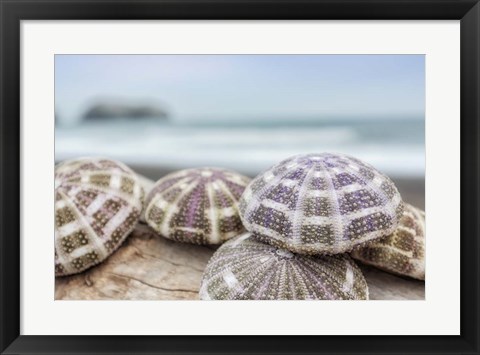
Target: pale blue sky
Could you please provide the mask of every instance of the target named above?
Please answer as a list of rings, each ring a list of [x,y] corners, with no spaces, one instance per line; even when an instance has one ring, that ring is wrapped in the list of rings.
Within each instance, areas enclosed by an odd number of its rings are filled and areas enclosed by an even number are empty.
[[[318,119],[335,117],[358,118],[424,118],[425,86],[424,55],[55,55],[55,101],[57,114],[62,121],[72,121],[78,118],[90,104],[101,98],[153,102],[160,102],[166,107],[174,121],[279,119],[312,118]]]

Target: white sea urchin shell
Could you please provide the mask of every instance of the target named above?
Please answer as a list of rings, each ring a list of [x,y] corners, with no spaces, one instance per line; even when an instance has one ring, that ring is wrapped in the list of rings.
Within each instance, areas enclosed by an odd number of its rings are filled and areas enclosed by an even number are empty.
[[[144,192],[134,172],[122,163],[106,159],[94,158],[86,158],[68,161],[58,165],[55,170],[55,275],[60,276],[78,273],[102,261],[118,248],[123,241],[133,229],[138,221],[143,206]]]
[[[368,288],[362,272],[348,254],[313,256],[300,255],[260,242],[248,232],[225,243],[214,253],[205,270],[200,291],[200,298],[204,300],[363,300],[368,299]]]
[[[386,237],[374,241],[364,246],[360,246],[351,252],[352,257],[362,262],[395,274],[407,276],[421,280],[425,280],[425,216],[424,212],[410,205],[405,203],[405,210],[398,226],[394,233]]]
[[[246,228],[262,241],[297,253],[310,254],[335,254],[349,251],[355,246],[392,233],[396,228],[403,211],[401,196],[391,180],[371,166],[355,158],[343,155],[323,153],[294,156],[279,163],[258,176],[248,185],[239,203],[240,215]]]
[[[220,244],[244,231],[238,212],[238,201],[250,179],[235,172],[224,169],[214,168],[199,168],[179,171],[168,175],[158,181],[148,195],[146,204],[145,219],[149,226],[166,238],[182,242],[197,244]]]

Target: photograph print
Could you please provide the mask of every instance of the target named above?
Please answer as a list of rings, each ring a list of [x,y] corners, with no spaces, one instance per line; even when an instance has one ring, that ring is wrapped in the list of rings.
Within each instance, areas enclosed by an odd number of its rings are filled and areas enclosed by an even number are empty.
[[[55,300],[424,300],[426,275],[425,178],[425,55],[106,55],[59,55],[55,55]]]

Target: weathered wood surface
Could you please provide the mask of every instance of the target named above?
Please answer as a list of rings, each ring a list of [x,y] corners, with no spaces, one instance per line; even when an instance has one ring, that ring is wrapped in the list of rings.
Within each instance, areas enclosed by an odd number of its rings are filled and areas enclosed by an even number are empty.
[[[360,265],[369,287],[369,300],[425,300],[425,282],[406,277],[399,277],[385,272],[367,265]]]
[[[118,250],[103,263],[80,274],[56,279],[55,299],[60,300],[197,300],[203,270],[215,249],[208,247],[177,243],[158,236],[145,225],[139,224],[135,230]],[[424,299],[424,282],[395,276],[373,268],[362,265],[370,291],[370,299]]]

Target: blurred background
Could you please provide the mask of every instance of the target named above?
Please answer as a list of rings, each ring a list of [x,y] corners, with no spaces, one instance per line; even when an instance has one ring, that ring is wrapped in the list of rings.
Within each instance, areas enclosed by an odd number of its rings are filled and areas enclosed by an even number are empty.
[[[390,176],[396,183],[405,201],[424,209],[425,141],[425,64],[423,55],[55,55],[55,162],[85,156],[102,156],[120,160],[139,173],[155,180],[174,170],[192,167],[209,166],[226,167],[252,177],[279,161],[298,153],[335,152],[349,154],[364,160]]]

